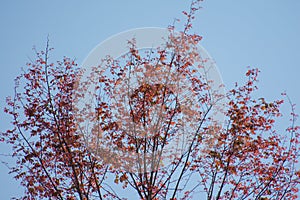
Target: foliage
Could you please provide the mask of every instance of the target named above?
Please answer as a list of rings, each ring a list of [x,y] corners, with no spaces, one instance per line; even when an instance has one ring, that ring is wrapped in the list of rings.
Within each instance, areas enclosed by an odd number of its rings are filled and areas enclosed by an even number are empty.
[[[77,194],[80,199],[86,199],[95,193],[101,196],[100,191],[102,176],[105,172],[106,168],[97,160],[92,157],[85,148],[80,140],[80,136],[77,132],[72,110],[73,92],[73,85],[77,78],[79,72],[74,62],[68,58],[64,58],[62,62],[53,63],[49,63],[48,58],[50,50],[47,45],[46,51],[38,53],[36,61],[27,65],[28,67],[25,72],[16,78],[15,97],[7,99],[8,107],[5,111],[13,117],[13,122],[14,128],[2,134],[2,138],[8,143],[12,145],[13,151],[13,156],[17,158],[16,165],[11,170],[12,173],[16,174],[15,179],[21,179],[21,183],[26,189],[26,194],[22,199],[42,199],[46,197],[53,197],[59,199],[76,199],[73,194]],[[22,92],[17,92],[18,86],[22,87]]]
[[[186,23],[182,32],[175,32],[173,26],[169,27],[170,34],[165,47],[143,52],[137,49],[135,39],[128,42],[129,53],[118,59],[107,57],[100,66],[95,66],[86,78],[74,61],[65,57],[62,61],[55,63],[48,61],[51,48],[47,45],[45,52],[36,52],[37,59],[29,64],[22,74],[16,78],[15,96],[7,99],[8,107],[4,110],[13,117],[12,123],[13,128],[1,134],[0,140],[11,145],[17,163],[10,170],[25,188],[25,195],[19,199],[122,199],[123,195],[113,189],[120,183],[123,187],[122,191],[133,191],[142,199],[188,199],[205,195],[207,199],[296,199],[299,185],[300,171],[296,167],[299,154],[299,127],[295,125],[297,116],[292,104],[291,123],[284,132],[277,131],[274,123],[281,115],[279,108],[283,101],[268,102],[263,98],[255,99],[253,93],[257,88],[258,69],[248,69],[246,76],[248,80],[241,86],[237,85],[225,95],[222,91],[222,85],[218,90],[214,90],[213,83],[207,76],[205,66],[209,61],[199,55],[198,46],[202,36],[190,33],[195,12],[199,9],[199,0],[192,3],[189,12],[184,12]],[[220,117],[215,117],[216,112],[221,113]]]

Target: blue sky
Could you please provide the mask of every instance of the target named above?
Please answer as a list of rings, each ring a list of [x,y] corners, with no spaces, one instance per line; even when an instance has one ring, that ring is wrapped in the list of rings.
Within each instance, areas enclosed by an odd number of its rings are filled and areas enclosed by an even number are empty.
[[[112,35],[129,29],[143,27],[166,27],[173,22],[174,18],[181,17],[181,11],[188,9],[190,1],[184,0],[129,0],[125,1],[115,0],[92,0],[88,1],[70,0],[64,0],[41,1],[33,0],[24,1],[18,0],[2,0],[0,4],[0,70],[0,125],[1,131],[5,130],[10,127],[8,123],[10,118],[2,112],[5,104],[5,97],[13,94],[13,79],[21,72],[21,68],[30,58],[34,58],[33,45],[42,50],[45,46],[46,38],[49,33],[51,46],[55,48],[52,58],[56,61],[64,56],[75,58],[79,64],[97,44]],[[255,0],[247,1],[229,0],[225,1],[215,0],[207,0],[202,4],[203,8],[198,12],[193,31],[203,36],[202,44],[217,63],[225,84],[229,88],[237,81],[241,81],[247,66],[257,67],[261,70],[258,96],[263,96],[270,100],[280,97],[281,92],[286,91],[293,102],[299,105],[297,110],[300,114],[300,95],[299,91],[300,83],[299,75],[300,71],[300,0]],[[0,193],[1,199],[7,199],[19,193],[18,185],[7,172],[6,167],[0,163]],[[0,153],[9,153],[9,147],[0,144]],[[289,114],[288,106],[283,106],[283,112]]]

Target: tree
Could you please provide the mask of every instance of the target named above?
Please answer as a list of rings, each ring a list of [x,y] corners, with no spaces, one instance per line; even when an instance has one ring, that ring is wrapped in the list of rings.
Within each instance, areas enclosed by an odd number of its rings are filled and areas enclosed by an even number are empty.
[[[137,48],[134,38],[127,43],[129,53],[118,59],[107,56],[100,66],[96,66],[84,77],[85,72],[80,69],[74,61],[65,57],[62,61],[55,63],[48,61],[51,50],[47,42],[46,51],[36,52],[37,60],[28,64],[23,74],[16,78],[15,97],[7,99],[8,107],[4,110],[13,117],[12,124],[14,128],[1,134],[1,140],[12,146],[16,164],[11,171],[26,189],[22,199],[122,199],[123,195],[113,189],[120,183],[125,191],[131,189],[142,199],[189,199],[202,193],[209,199],[296,199],[299,185],[300,172],[296,166],[299,149],[299,127],[295,125],[297,116],[292,104],[291,123],[284,133],[276,131],[275,122],[281,115],[279,108],[283,101],[268,102],[263,98],[255,99],[253,93],[257,88],[258,69],[249,69],[246,74],[247,80],[244,85],[235,87],[226,94],[214,89],[213,82],[205,73],[207,60],[199,55],[197,46],[202,36],[190,33],[195,13],[199,8],[200,0],[192,1],[189,12],[184,12],[186,23],[182,32],[175,32],[174,26],[169,27],[169,37],[164,48],[152,49],[144,51]]]

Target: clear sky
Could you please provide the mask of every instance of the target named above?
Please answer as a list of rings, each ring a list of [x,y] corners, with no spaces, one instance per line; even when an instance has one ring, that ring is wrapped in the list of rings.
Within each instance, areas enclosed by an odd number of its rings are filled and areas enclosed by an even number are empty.
[[[181,17],[181,12],[189,7],[190,0],[91,0],[87,1],[75,0],[54,0],[50,1],[42,0],[1,0],[0,6],[0,127],[2,132],[11,126],[8,123],[10,118],[2,112],[5,104],[5,97],[13,94],[13,79],[21,72],[21,68],[31,58],[35,58],[31,47],[36,46],[38,50],[45,48],[46,38],[49,33],[51,46],[56,48],[52,57],[55,61],[65,56],[75,58],[79,64],[96,45],[111,35],[133,28],[146,27],[166,27],[173,22],[174,18]],[[247,66],[257,67],[261,70],[258,96],[265,96],[269,101],[280,97],[280,93],[286,91],[294,103],[298,104],[297,110],[300,114],[300,80],[299,76],[300,70],[300,0],[250,0],[246,1],[232,0],[207,0],[202,4],[203,8],[197,15],[193,31],[203,36],[202,44],[214,59],[218,66],[226,86],[230,88],[234,83],[242,79]],[[20,193],[18,183],[13,180],[12,176],[7,175],[7,168],[0,162],[0,199],[7,199]],[[0,144],[0,154],[6,154],[10,152],[9,147]],[[283,111],[287,115],[289,111],[287,105]]]

